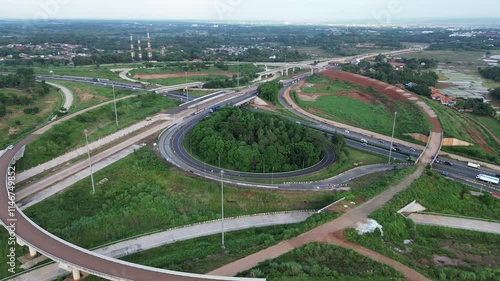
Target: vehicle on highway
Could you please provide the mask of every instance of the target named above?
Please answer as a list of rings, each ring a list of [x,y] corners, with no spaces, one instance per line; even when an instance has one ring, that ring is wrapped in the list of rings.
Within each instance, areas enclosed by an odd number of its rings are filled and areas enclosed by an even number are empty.
[[[414,148],[410,148],[411,153],[412,152],[416,152],[416,149]]]
[[[489,183],[498,185],[500,181],[500,179],[495,177],[490,176],[482,174],[478,174],[480,175],[476,176],[476,179],[484,182],[488,182]]]
[[[364,139],[359,140],[363,143],[365,143],[365,144],[369,142],[365,139]]]
[[[363,142],[362,145],[363,146],[367,147],[368,145],[368,144]]]
[[[453,164],[451,162],[447,161],[445,161],[444,164],[449,166],[453,166]]]
[[[14,147],[14,145],[10,145],[6,148],[9,150],[13,149]]]
[[[449,172],[445,171],[442,171],[441,174],[445,176],[449,176]]]
[[[211,108],[210,109],[210,113],[213,113],[220,109],[220,106],[215,106]]]
[[[470,162],[469,161],[467,166],[470,167],[477,169],[479,169],[481,166],[478,164]]]
[[[393,147],[398,147],[399,146],[396,142],[395,144],[394,142]]]
[[[349,130],[345,130],[345,133],[349,134],[351,132]]]
[[[93,78],[92,81],[95,82],[100,82],[100,78]]]
[[[386,141],[380,139],[378,140],[380,144],[381,143],[384,144],[385,142]]]
[[[410,162],[416,162],[417,160],[417,158],[413,156],[409,155],[407,158],[407,161]]]

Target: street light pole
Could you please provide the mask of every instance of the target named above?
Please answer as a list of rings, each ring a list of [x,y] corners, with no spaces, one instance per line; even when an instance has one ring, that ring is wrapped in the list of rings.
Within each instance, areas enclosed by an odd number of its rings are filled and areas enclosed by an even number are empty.
[[[392,133],[390,149],[389,154],[389,165],[391,162],[392,153],[394,140],[395,129],[397,114],[397,112],[395,112],[394,115],[394,121]]]
[[[113,91],[114,107],[115,113],[116,125],[118,128],[118,122],[117,107],[116,103],[115,88],[113,83],[112,87]]]
[[[221,171],[221,209],[221,213],[222,221],[221,219],[222,233],[222,249],[225,249],[224,234],[224,178],[223,180],[224,175],[224,171],[222,169]]]
[[[86,128],[84,131],[85,135],[87,150],[88,158],[90,173],[91,177],[92,187],[93,194],[95,194],[95,187],[93,175],[92,169],[92,165],[90,155],[90,149],[88,143],[88,139],[87,134],[88,132]]]
[[[240,86],[240,63],[238,59],[237,63],[238,69],[237,85],[239,88]]]
[[[189,89],[187,85],[188,81],[187,83],[187,72],[185,72],[186,89],[187,98],[186,102],[189,102]]]

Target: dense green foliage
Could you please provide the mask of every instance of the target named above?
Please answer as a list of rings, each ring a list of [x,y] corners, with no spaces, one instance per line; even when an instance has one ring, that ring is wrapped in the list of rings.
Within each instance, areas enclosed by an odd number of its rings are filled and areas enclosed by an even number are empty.
[[[311,243],[302,248],[294,250],[274,260],[263,262],[257,267],[239,274],[238,276],[264,278],[271,281],[284,280],[390,280],[404,280],[403,275],[390,266],[381,264],[369,258],[362,256],[354,251],[336,246],[316,243]]]
[[[55,126],[39,137],[34,140],[26,149],[26,157],[23,157],[18,163],[18,169],[23,170],[28,169],[70,151],[76,147],[84,145],[85,141],[84,132],[86,128],[89,132],[88,138],[90,142],[98,139],[115,132],[116,130],[130,125],[162,110],[176,106],[177,102],[155,94],[146,94],[117,102],[118,115],[119,121],[119,128],[115,126],[115,116],[113,104],[109,104],[85,113]]]
[[[487,103],[482,99],[465,99],[467,100],[462,100],[458,101],[455,107],[455,108],[460,109],[472,109],[474,115],[481,116],[494,117],[496,113],[496,111],[492,106],[491,104]]]
[[[27,89],[35,86],[35,82],[34,71],[28,68],[18,68],[15,74],[4,75],[0,75],[0,88],[12,88]]]
[[[498,100],[500,100],[500,87],[496,87],[498,88],[490,89],[489,92],[490,96],[495,99]]]
[[[124,260],[158,268],[203,274],[236,260],[247,256],[276,244],[284,240],[290,239],[305,232],[332,220],[340,214],[337,213],[324,213],[326,214],[315,215],[301,223],[290,225],[283,225],[261,228],[253,228],[240,231],[225,233],[225,248],[221,249],[220,245],[221,241],[221,235],[215,235],[184,241],[139,253],[123,258]]]
[[[96,194],[92,194],[90,179],[86,178],[65,191],[27,209],[25,213],[38,224],[52,233],[70,242],[85,247],[94,247],[121,239],[154,231],[220,218],[221,202],[220,185],[201,179],[186,177],[165,166],[164,160],[149,150],[142,149],[93,175],[97,183],[105,178],[110,179],[106,183],[96,186]],[[225,186],[224,191],[225,202],[224,207],[226,217],[270,212],[309,209],[319,209],[339,199],[342,195],[329,193],[290,193],[286,194],[261,190],[248,190]]]
[[[366,76],[379,80],[392,84],[406,84],[412,82],[420,85],[429,86],[435,86],[437,82],[438,78],[437,74],[433,71],[429,71],[421,70],[421,67],[414,69],[406,67],[401,70],[397,70],[393,69],[391,65],[387,63],[375,63],[372,67],[373,71],[369,70],[363,73]]]
[[[271,81],[263,84],[259,86],[258,91],[259,96],[263,99],[272,103],[276,103],[278,100],[278,96],[277,96],[282,87],[282,84],[276,81]]]
[[[201,159],[208,163],[218,166],[220,161],[221,167],[238,170],[244,172],[287,172],[314,165],[321,160],[324,146],[329,142],[323,134],[292,122],[282,117],[265,113],[256,113],[242,109],[224,108],[198,124],[188,136],[194,153]]]
[[[480,74],[485,78],[490,79],[497,82],[500,82],[500,67],[496,66],[495,67],[491,67],[481,68],[479,70]]]
[[[474,190],[460,183],[448,180],[428,170],[421,178],[416,181],[406,190],[399,194],[381,209],[369,216],[377,221],[383,226],[384,236],[377,231],[373,234],[361,236],[357,235],[354,230],[347,231],[346,235],[350,240],[418,269],[434,279],[441,280],[498,280],[491,277],[500,273],[498,264],[500,264],[498,244],[500,240],[497,235],[434,227],[416,226],[413,222],[397,213],[398,210],[414,200],[426,207],[428,212],[500,220],[500,202],[494,199],[488,194],[483,197],[472,196],[469,191]],[[434,255],[461,259],[466,265],[456,267],[446,266],[441,267],[433,261]],[[489,260],[489,264],[497,264],[496,268],[484,268],[476,261],[464,257],[463,253],[483,256],[480,260]],[[406,245],[402,242],[407,239],[413,240],[412,244]]]

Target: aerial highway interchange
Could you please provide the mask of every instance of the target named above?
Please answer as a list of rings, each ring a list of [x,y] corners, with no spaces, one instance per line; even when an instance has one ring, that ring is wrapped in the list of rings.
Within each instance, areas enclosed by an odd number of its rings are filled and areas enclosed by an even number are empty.
[[[61,263],[76,276],[82,271],[106,278],[125,280],[157,280],[167,277],[171,280],[244,280],[240,278],[195,275],[149,268],[131,264],[121,261],[104,257],[72,245],[48,233],[29,220],[18,208],[16,214],[16,233],[20,241],[52,259]],[[191,98],[190,101],[173,110],[172,115],[196,107],[195,113],[190,117],[172,127],[163,134],[160,139],[160,145],[161,151],[166,160],[183,169],[199,176],[217,179],[221,170],[192,159],[183,149],[182,140],[186,132],[200,120],[208,115],[210,107],[232,105],[256,95],[256,87],[246,87],[242,93],[226,92],[218,93],[220,97],[210,101],[206,98],[197,99]],[[389,142],[374,136],[359,133],[355,131],[320,123],[313,119],[295,112],[308,122],[294,120],[303,125],[329,133],[337,132],[347,137],[347,145],[359,149],[388,156],[391,147]],[[474,181],[479,171],[461,162],[446,158],[439,158],[432,166],[450,178],[490,192],[498,192],[497,187]],[[225,171],[229,181],[248,186],[257,185],[251,182],[245,182],[238,178],[271,179],[281,180],[316,172],[334,163],[335,157],[331,151],[327,150],[325,158],[317,165],[301,171],[281,174],[246,174],[233,171]],[[0,170],[3,171],[1,181],[6,186],[0,190],[2,205],[7,206],[9,202],[9,194],[6,175],[16,154],[25,146],[29,144],[38,135],[32,134],[16,144],[2,155],[0,159]],[[134,91],[141,90],[141,85],[108,81],[96,81],[92,78],[64,76],[52,76],[38,75],[36,79],[45,80],[56,80],[94,84],[98,86],[113,87]],[[395,140],[398,144],[399,151],[392,151],[393,158],[404,162],[409,154],[416,158],[422,153],[423,148],[419,146],[403,145],[403,141]],[[267,186],[274,188],[310,189],[318,189],[319,185],[314,183],[287,186],[282,184]],[[299,80],[307,78],[310,74],[303,74],[283,82],[287,89]],[[0,216],[3,225],[8,226],[10,221],[9,214],[2,210]],[[489,175],[496,175],[500,172],[482,167],[480,172]],[[281,103],[290,110],[294,110],[282,99],[281,92],[279,97]],[[183,100],[184,96],[175,94],[169,97]],[[389,169],[394,166],[388,164],[384,169]],[[322,185],[321,189],[326,189],[330,185]],[[368,144],[364,144],[361,139],[365,139]],[[379,168],[368,172],[379,171]]]

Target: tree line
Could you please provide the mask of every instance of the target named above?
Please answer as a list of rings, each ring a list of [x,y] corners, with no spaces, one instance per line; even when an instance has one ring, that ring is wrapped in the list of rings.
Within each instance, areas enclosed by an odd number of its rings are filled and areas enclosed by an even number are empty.
[[[7,113],[7,107],[15,105],[26,106],[32,104],[35,99],[47,95],[50,91],[50,86],[43,81],[40,83],[36,83],[33,70],[26,68],[18,68],[15,74],[5,75],[0,75],[0,88],[10,88],[23,90],[28,94],[24,95],[20,95],[13,93],[5,94],[7,93],[0,93],[0,118],[5,116]],[[28,108],[23,111],[27,114],[36,114],[41,110],[35,106],[34,108]]]
[[[286,172],[309,167],[320,162],[324,153],[323,148],[330,142],[321,133],[294,123],[282,117],[263,113],[257,113],[237,108],[224,108],[201,122],[189,133],[188,138],[194,154],[204,161],[213,165],[222,167],[245,172],[257,172],[261,173],[280,172]]]
[[[276,103],[278,100],[278,96],[277,96],[279,92],[282,88],[283,86],[280,82],[276,81],[271,81],[260,85],[258,88],[258,96],[265,100],[272,103]]]
[[[497,82],[500,82],[500,67],[496,66],[495,67],[491,67],[481,68],[478,69],[481,76],[487,79],[490,79]]]

